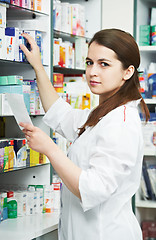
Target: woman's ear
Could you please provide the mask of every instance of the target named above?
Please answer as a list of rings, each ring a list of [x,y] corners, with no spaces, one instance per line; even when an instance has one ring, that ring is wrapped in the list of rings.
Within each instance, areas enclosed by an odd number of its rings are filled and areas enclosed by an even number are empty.
[[[125,80],[125,81],[130,79],[134,73],[135,69],[133,65],[130,65],[125,71],[123,79]]]

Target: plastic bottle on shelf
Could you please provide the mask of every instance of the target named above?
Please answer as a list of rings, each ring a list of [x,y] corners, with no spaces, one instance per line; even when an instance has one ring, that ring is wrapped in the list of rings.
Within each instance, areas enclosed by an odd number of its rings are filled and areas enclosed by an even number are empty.
[[[7,194],[7,202],[8,214],[8,218],[17,218],[17,202],[15,198],[14,193],[13,191],[8,191]]]

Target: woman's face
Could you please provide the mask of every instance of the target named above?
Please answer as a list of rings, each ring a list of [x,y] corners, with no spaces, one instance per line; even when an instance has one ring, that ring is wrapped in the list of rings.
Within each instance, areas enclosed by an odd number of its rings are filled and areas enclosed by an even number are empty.
[[[101,103],[103,101],[113,94],[124,84],[125,80],[124,81],[125,71],[127,71],[123,69],[122,64],[117,58],[116,53],[112,50],[108,48],[98,44],[96,42],[92,42],[88,50],[88,55],[86,59],[86,74],[87,82],[92,93],[99,95]]]

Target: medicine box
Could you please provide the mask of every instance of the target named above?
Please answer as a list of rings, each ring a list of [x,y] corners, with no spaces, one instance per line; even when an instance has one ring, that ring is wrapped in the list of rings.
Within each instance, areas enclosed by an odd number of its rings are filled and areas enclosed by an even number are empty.
[[[23,84],[23,76],[13,75],[9,76],[7,76],[8,80],[8,84],[16,84],[14,85],[19,84]]]
[[[2,141],[0,141],[0,173],[3,172],[4,158],[4,142]]]
[[[150,27],[151,29],[150,25],[140,25],[139,28],[139,45],[142,46],[146,46],[150,45]]]
[[[20,0],[20,6],[24,8],[29,8],[29,0]]]
[[[42,39],[42,33],[40,31],[34,30],[24,30],[24,32],[28,34],[34,38],[40,50],[40,54],[42,61],[43,59],[43,54]],[[30,46],[28,43],[27,47],[30,48]]]
[[[0,27],[6,28],[6,4],[0,3]]]
[[[0,59],[6,59],[6,52],[5,37],[5,28],[0,27]]]
[[[85,61],[87,54],[87,46],[85,38],[83,38],[77,37],[75,40],[75,65],[76,69],[85,69]]]
[[[22,76],[12,75],[10,76],[0,76],[0,85],[11,85],[22,84],[23,82],[23,77]]]
[[[7,203],[7,193],[6,192],[2,192],[0,193],[1,203],[1,221],[2,221],[8,218],[8,214]]]
[[[35,10],[37,11],[41,11],[42,9],[42,0],[35,0]]]
[[[155,155],[156,151],[155,143],[156,127],[156,121],[149,121],[146,125],[143,121],[142,126],[143,135],[144,143],[144,154],[147,155]]]
[[[156,25],[152,26],[151,27],[151,45],[156,45]]]
[[[10,3],[10,0],[0,0],[0,2]]]
[[[35,0],[29,0],[29,9],[34,10],[35,10]]]
[[[5,93],[1,93],[0,96],[0,115],[2,116],[13,115],[12,111],[9,104],[7,100],[6,94]]]
[[[6,59],[9,60],[15,61],[19,61],[19,29],[14,27],[7,27],[5,30],[6,47]]]
[[[0,76],[0,85],[8,85],[8,80],[7,76]]]
[[[10,0],[10,3],[17,6],[20,6],[20,0]]]
[[[23,94],[23,86],[21,85],[7,85],[5,86],[0,86],[0,93],[12,93]]]
[[[26,57],[23,51],[21,50],[20,45],[19,47],[19,61],[22,62],[26,62],[26,60],[27,62]],[[26,39],[21,35],[23,31],[19,31],[19,45],[21,44],[27,45],[26,44]]]

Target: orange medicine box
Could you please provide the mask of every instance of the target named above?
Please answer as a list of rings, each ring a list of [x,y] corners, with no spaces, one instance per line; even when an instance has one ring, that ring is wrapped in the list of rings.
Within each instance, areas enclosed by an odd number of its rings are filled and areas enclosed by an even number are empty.
[[[59,73],[54,73],[53,76],[53,85],[55,88],[59,87],[57,88],[62,88],[63,87],[64,75]]]
[[[42,0],[36,0],[35,3],[35,10],[37,11],[41,11],[42,9]]]
[[[91,95],[89,94],[85,94],[87,95],[83,95],[82,98],[82,109],[89,108],[90,110],[91,106]]]

